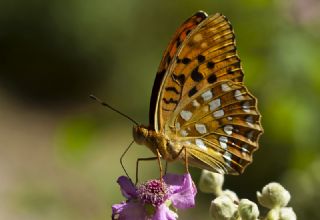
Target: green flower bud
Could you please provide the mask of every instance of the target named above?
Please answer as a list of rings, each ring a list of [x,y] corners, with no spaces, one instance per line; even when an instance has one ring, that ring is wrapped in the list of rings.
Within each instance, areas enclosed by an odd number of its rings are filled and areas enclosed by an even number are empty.
[[[295,220],[297,219],[296,215],[291,207],[284,207],[282,208],[276,208],[269,211],[265,219],[266,220]]]
[[[285,208],[281,208],[279,214],[279,220],[296,220],[297,218],[295,213],[291,207],[283,207]]]
[[[277,209],[271,209],[267,214],[266,218],[263,220],[279,220],[279,208],[275,208]]]
[[[291,197],[289,192],[282,186],[278,183],[270,183],[263,187],[263,188],[261,193],[257,191],[257,197],[260,204],[265,207],[271,209],[278,207],[283,207],[287,205]]]
[[[228,190],[223,190],[221,194],[222,195],[228,196],[232,201],[240,202],[239,201],[239,199],[235,192],[232,191],[227,189]]]
[[[210,211],[210,216],[215,220],[234,220],[238,219],[237,205],[227,196],[223,195],[218,197],[211,202]]]
[[[259,216],[259,210],[257,205],[253,202],[247,199],[241,199],[239,204],[238,209],[240,216],[242,220],[256,220]]]
[[[202,171],[199,183],[199,188],[202,192],[207,193],[212,193],[218,196],[220,195],[222,191],[222,187],[224,180],[224,176],[221,174],[220,174],[205,170],[202,170]]]

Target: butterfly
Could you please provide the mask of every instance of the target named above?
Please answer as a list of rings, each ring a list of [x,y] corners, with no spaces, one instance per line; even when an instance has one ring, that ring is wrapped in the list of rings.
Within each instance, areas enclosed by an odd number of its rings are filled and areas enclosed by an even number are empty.
[[[154,153],[166,161],[179,160],[183,162],[187,160],[189,165],[223,174],[241,174],[247,165],[251,163],[253,152],[259,148],[258,141],[263,131],[260,121],[261,116],[257,108],[257,100],[243,84],[243,72],[236,49],[235,36],[231,25],[225,16],[219,13],[209,16],[204,12],[200,11],[189,18],[179,27],[164,53],[153,86],[150,104],[149,126],[139,125],[133,127],[133,136],[136,143],[145,145]]]

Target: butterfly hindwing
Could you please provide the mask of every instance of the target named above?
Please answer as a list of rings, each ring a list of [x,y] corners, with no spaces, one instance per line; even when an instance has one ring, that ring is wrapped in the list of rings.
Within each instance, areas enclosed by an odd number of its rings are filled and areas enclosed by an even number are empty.
[[[183,143],[179,146],[187,148],[190,159],[190,165],[205,167],[209,170],[214,170],[223,173],[242,173],[244,169],[252,160],[252,154],[258,147],[258,140],[262,130],[260,122],[260,114],[257,109],[257,105],[255,97],[251,95],[243,84],[234,82],[229,80],[218,82],[205,89],[201,90],[182,109],[178,109],[173,115],[172,120],[168,121],[170,130],[166,132],[174,142]],[[195,158],[198,158],[195,164],[193,162]],[[172,135],[168,134],[172,132]]]

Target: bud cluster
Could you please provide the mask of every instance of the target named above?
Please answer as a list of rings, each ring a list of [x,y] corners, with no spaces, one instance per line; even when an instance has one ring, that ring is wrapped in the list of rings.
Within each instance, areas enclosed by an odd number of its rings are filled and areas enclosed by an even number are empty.
[[[214,173],[203,169],[199,183],[199,188],[202,192],[215,194],[216,198],[211,202],[210,211],[210,215],[212,219],[217,220],[292,220],[296,220],[296,215],[291,207],[286,207],[289,202],[291,197],[289,192],[282,186],[278,183],[270,183],[263,187],[262,191],[257,193],[257,198],[260,205],[269,209],[269,210],[266,216],[260,216],[259,208],[257,204],[247,199],[239,199],[235,192],[228,190],[223,190],[224,175]]]

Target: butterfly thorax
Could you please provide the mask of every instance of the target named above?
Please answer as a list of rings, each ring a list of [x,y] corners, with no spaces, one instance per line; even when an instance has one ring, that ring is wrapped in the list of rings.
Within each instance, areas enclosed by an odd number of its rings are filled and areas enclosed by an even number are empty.
[[[157,150],[159,150],[159,154],[160,152],[162,158],[166,160],[172,160],[171,156],[173,156],[168,151],[170,147],[168,147],[168,138],[167,138],[161,133],[157,132],[154,130],[143,125],[133,126],[133,137],[135,142],[140,145],[144,145],[148,147],[156,156],[157,154]]]

